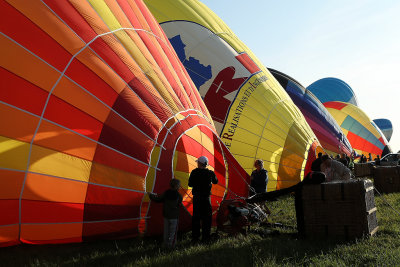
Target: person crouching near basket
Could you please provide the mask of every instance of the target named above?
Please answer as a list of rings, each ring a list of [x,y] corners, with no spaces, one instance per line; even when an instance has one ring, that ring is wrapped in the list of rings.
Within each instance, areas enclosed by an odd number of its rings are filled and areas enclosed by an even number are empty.
[[[159,202],[163,203],[164,230],[163,243],[167,248],[174,248],[176,244],[176,240],[178,227],[178,220],[181,204],[182,206],[182,197],[178,191],[180,187],[180,180],[176,179],[172,179],[169,184],[171,187],[159,196],[153,193],[149,193],[150,199]]]

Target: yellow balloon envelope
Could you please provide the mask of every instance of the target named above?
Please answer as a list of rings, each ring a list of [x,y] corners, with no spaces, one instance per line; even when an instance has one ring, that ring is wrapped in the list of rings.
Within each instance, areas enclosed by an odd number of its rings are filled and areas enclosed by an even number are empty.
[[[198,89],[208,108],[222,139],[243,168],[250,174],[253,169],[255,159],[263,159],[265,168],[269,171],[268,191],[284,188],[295,184],[302,180],[310,162],[315,158],[315,151],[319,144],[313,132],[298,109],[287,94],[275,79],[250,50],[229,28],[222,20],[201,2],[193,0],[145,0],[145,2],[162,27],[182,62]]]

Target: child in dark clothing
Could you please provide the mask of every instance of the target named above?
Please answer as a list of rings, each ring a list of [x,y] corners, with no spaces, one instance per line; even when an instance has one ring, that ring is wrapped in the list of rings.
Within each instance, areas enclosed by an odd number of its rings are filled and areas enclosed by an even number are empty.
[[[159,202],[163,202],[164,232],[164,244],[166,247],[173,248],[176,242],[176,236],[178,228],[178,220],[180,207],[182,204],[182,197],[177,190],[180,188],[180,181],[177,179],[172,179],[170,182],[170,189],[166,190],[163,194],[159,196],[153,193],[149,193],[150,199]]]

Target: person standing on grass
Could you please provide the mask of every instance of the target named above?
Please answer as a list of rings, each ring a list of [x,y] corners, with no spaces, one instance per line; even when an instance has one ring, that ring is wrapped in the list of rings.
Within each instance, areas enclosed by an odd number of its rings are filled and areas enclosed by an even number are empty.
[[[250,192],[251,196],[252,194],[265,193],[267,190],[268,176],[268,172],[264,167],[263,162],[261,159],[257,159],[254,164],[254,167],[257,169],[252,172],[251,177],[251,186],[254,190],[256,192]]]
[[[178,220],[180,208],[182,204],[182,197],[178,191],[180,187],[180,180],[176,179],[172,179],[170,182],[170,188],[163,193],[163,194],[159,196],[150,192],[149,195],[150,199],[159,202],[163,202],[164,231],[163,242],[164,246],[168,248],[175,248],[178,226]]]
[[[210,199],[212,184],[217,184],[218,180],[214,172],[206,168],[208,164],[208,157],[202,156],[196,160],[198,167],[190,173],[188,185],[192,187],[193,201],[192,233],[192,242],[198,242],[200,237],[200,229],[201,227],[202,241],[206,242],[210,240],[212,217],[211,197]]]

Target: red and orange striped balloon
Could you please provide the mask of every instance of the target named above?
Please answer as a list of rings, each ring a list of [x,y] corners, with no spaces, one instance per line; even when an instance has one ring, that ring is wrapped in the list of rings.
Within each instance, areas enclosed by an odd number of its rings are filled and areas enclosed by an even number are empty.
[[[161,206],[149,202],[145,192],[160,193],[168,187],[169,180],[174,177],[181,178],[185,203],[181,218],[181,230],[190,227],[191,194],[187,184],[189,173],[195,166],[195,159],[201,155],[206,155],[220,182],[213,190],[212,202],[214,211],[223,197],[247,196],[248,177],[220,140],[207,110],[197,90],[160,27],[141,0],[55,0],[5,1],[0,2],[0,64],[0,246],[21,243],[53,243],[78,242],[95,238],[115,238],[135,236],[141,233],[154,234],[162,232]]]

